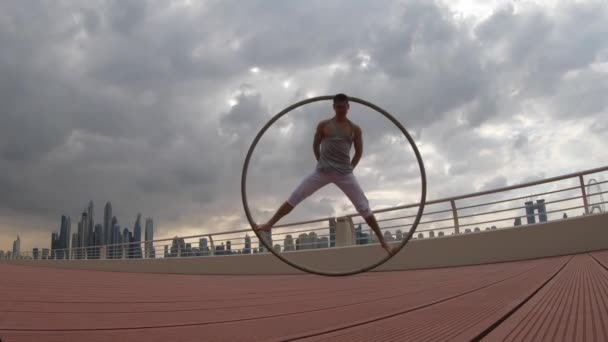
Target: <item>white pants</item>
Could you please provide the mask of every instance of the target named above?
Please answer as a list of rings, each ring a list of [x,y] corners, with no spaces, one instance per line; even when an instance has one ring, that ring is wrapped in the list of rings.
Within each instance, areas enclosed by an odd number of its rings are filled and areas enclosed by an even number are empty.
[[[353,173],[341,174],[335,171],[323,171],[316,169],[312,173],[305,177],[299,185],[290,196],[287,201],[293,208],[295,206],[321,188],[330,183],[334,184],[343,191],[355,207],[358,212],[364,219],[372,215],[372,211],[370,210],[368,200],[365,195]]]

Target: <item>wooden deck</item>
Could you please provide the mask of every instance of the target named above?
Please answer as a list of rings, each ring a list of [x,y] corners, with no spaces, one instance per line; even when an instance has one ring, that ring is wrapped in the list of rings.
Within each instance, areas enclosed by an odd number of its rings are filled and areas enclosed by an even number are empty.
[[[378,341],[608,341],[608,251],[600,252],[516,262],[441,269],[369,273],[343,278],[328,278],[309,275],[261,276],[204,276],[107,272],[68,270],[0,264],[0,337],[3,342],[28,341]]]

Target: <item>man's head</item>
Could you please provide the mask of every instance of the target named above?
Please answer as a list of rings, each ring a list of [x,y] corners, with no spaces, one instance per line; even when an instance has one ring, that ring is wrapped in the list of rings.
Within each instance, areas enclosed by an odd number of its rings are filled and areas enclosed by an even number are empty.
[[[335,113],[337,117],[343,118],[347,115],[349,108],[349,101],[347,95],[341,93],[336,95],[335,95],[333,99],[333,106]]]

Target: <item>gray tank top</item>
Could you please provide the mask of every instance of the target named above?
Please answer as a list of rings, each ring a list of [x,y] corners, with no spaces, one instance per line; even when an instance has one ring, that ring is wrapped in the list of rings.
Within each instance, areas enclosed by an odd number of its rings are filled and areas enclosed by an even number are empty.
[[[324,137],[321,143],[320,157],[317,165],[317,169],[324,171],[334,170],[342,174],[347,174],[353,171],[351,163],[350,151],[354,138],[354,131],[352,128],[350,133],[345,129],[335,122],[335,119],[331,119],[328,124],[329,126],[329,134]]]

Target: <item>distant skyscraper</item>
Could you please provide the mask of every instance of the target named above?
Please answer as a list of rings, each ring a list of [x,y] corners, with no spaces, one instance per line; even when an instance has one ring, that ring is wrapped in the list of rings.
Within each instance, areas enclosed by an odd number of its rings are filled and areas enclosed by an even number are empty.
[[[59,249],[64,249],[69,248],[70,233],[68,230],[68,219],[66,215],[62,215],[61,217],[60,234],[59,238],[60,240]]]
[[[246,254],[251,254],[251,239],[247,233],[244,239],[244,248],[243,253]]]
[[[134,231],[134,240],[137,242],[141,242],[141,214],[139,213],[138,212],[134,226],[133,233]]]
[[[59,245],[60,241],[59,238],[59,234],[55,232],[54,231],[51,235],[51,251],[54,251],[60,248]]]
[[[117,223],[117,219],[114,215],[111,220],[110,227],[110,229],[108,239],[108,244],[114,244],[116,239],[114,232],[115,232],[115,227],[119,224]]]
[[[525,202],[525,206],[527,218],[527,223],[530,224],[534,224],[535,222],[535,212],[534,214],[535,209],[534,202],[532,201],[527,201],[529,202]]]
[[[153,246],[154,234],[154,226],[152,218],[147,217],[145,221],[145,242],[146,240],[145,249],[145,254],[147,258],[155,258],[155,251]]]
[[[330,237],[329,238],[330,243],[330,247],[335,247],[335,243],[336,227],[337,223],[335,218],[330,218],[329,221],[329,228],[330,234],[329,232]]]
[[[95,246],[100,246],[104,244],[103,237],[103,227],[101,224],[95,224],[94,235],[95,236],[94,243]]]
[[[88,246],[88,222],[89,224],[88,216],[87,212],[83,212],[81,216],[81,222],[80,220],[78,231],[79,229],[79,246],[84,248]]]
[[[127,253],[125,253],[127,258],[133,258],[134,256],[133,245],[125,245],[120,247],[122,251],[123,249],[127,250]],[[128,229],[129,228],[124,228],[122,234],[122,239],[123,243],[126,243],[130,241],[130,233]]]
[[[90,201],[87,210],[87,217],[88,221],[87,224],[87,247],[90,246],[94,246],[94,205],[93,201]]]
[[[13,250],[12,252],[13,258],[16,258],[20,256],[20,247],[21,243],[20,238],[18,235],[17,238],[14,242],[13,245]]]
[[[317,248],[328,248],[329,246],[329,241],[328,237],[324,236],[318,239]]]
[[[295,249],[294,243],[292,235],[288,234],[284,239],[283,245],[284,247],[284,251],[294,251]]]
[[[210,255],[210,250],[208,244],[207,238],[200,238],[199,241],[199,249],[202,256],[206,256]]]
[[[141,215],[142,214],[138,213],[136,219],[133,230],[133,235],[134,241],[133,252],[134,250],[133,257],[136,258],[142,258],[141,247],[142,236],[141,231],[142,231],[141,224]]]
[[[537,199],[536,204],[532,201],[525,202],[525,205],[528,224],[532,224],[536,222],[535,215],[535,211],[538,210],[538,217],[539,215],[538,222],[547,222],[547,213],[544,199]]]
[[[120,225],[116,224],[114,226],[113,224],[112,241],[112,245],[110,249],[111,249],[112,253],[112,258],[116,259],[120,257],[120,248],[119,244],[120,244],[122,239],[121,236]]]
[[[112,207],[110,202],[108,201],[105,206],[104,211],[103,237],[103,245],[108,244],[110,243],[110,239],[112,228]]]
[[[547,215],[546,211],[545,200],[543,199],[539,199],[537,200],[537,204],[536,206],[539,212],[539,222],[547,222]]]

